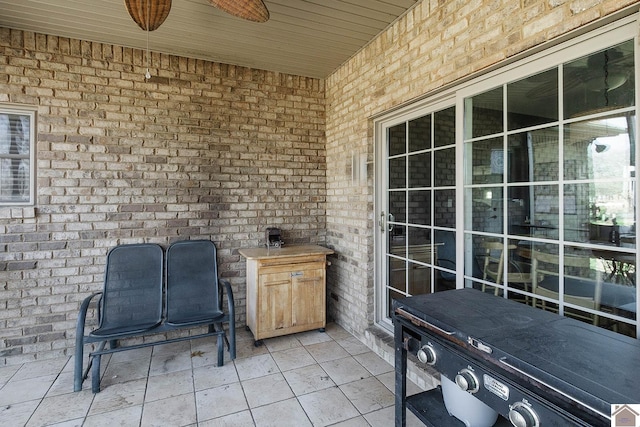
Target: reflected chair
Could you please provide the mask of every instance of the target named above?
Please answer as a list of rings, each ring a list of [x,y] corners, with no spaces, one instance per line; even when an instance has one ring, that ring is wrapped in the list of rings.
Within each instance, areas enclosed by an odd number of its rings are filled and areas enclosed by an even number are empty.
[[[504,245],[502,242],[485,242],[484,245],[485,252],[483,270],[483,280],[488,281],[493,281],[498,285],[502,284],[505,279],[504,270],[506,263],[508,270],[506,276],[506,284],[511,287],[514,285],[520,285],[523,290],[528,291],[533,279],[531,273],[523,272],[521,267],[518,263],[511,261],[505,262]],[[509,243],[506,250],[515,250],[517,246]],[[498,296],[500,288],[496,286],[493,293]],[[482,284],[482,291],[485,292],[488,285]]]
[[[436,265],[443,268],[454,271],[456,270],[456,256],[455,235],[451,232],[444,232],[439,234],[437,238],[438,242]],[[456,274],[449,271],[442,270],[438,270],[439,278],[436,284],[436,291],[440,291],[450,289],[454,289],[456,286]]]
[[[533,293],[548,299],[534,298],[533,303],[535,307],[558,313],[560,275],[560,259],[558,255],[546,253],[534,250],[532,256]],[[564,289],[563,302],[596,311],[600,310],[601,280],[592,280],[582,277],[570,275],[563,275]],[[566,316],[597,325],[600,316],[567,306],[564,311]],[[585,271],[590,271],[590,261],[588,257],[564,256],[564,266]]]

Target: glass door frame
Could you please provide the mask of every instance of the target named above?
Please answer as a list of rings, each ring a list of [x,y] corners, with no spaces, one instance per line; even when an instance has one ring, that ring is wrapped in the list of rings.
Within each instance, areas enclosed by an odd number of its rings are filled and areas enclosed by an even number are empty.
[[[456,228],[456,288],[462,288],[470,277],[463,275],[472,261],[464,232],[465,214],[470,207],[465,201],[464,188],[464,175],[469,167],[465,164],[464,127],[465,123],[464,100],[489,89],[495,88],[584,56],[589,53],[604,49],[631,38],[636,41],[636,76],[640,75],[640,49],[638,45],[638,12],[631,15],[627,13],[582,28],[551,42],[543,44],[506,61],[480,75],[444,89],[425,98],[373,117],[375,166],[374,198],[374,276],[375,322],[389,330],[392,325],[386,314],[388,292],[386,254],[388,243],[387,223],[388,203],[387,199],[388,187],[386,130],[392,126],[452,106],[456,106]],[[640,108],[640,78],[636,77],[636,129],[640,129]],[[640,286],[636,290],[636,305],[640,306]],[[640,337],[640,320],[636,318],[636,335]],[[636,164],[640,164],[640,150],[636,151]],[[636,253],[636,266],[640,260],[640,247]],[[640,227],[636,227],[636,239],[640,238]],[[636,194],[636,206],[640,205],[638,201],[640,195]],[[640,215],[636,207],[636,218],[640,220]]]
[[[427,102],[412,105],[408,108],[395,111],[374,122],[375,176],[374,192],[375,196],[374,204],[375,220],[374,241],[375,251],[374,288],[375,310],[375,322],[391,331],[392,323],[386,312],[389,303],[388,296],[389,285],[388,280],[387,250],[389,246],[389,207],[387,195],[388,194],[389,172],[387,165],[388,151],[387,130],[392,127],[455,106],[455,99],[452,92],[443,92],[440,96]],[[460,231],[456,225],[456,259],[461,259]],[[458,263],[456,269],[456,287],[462,287],[462,263]],[[457,143],[455,148],[456,164],[460,161],[461,152]],[[460,206],[461,193],[456,186],[456,206]],[[456,167],[456,182],[460,180],[459,174],[461,169]],[[456,213],[457,218],[462,215],[462,210],[458,209]],[[431,283],[433,283],[434,272],[431,268]],[[456,224],[462,223],[456,218]],[[456,113],[456,128],[458,118]]]

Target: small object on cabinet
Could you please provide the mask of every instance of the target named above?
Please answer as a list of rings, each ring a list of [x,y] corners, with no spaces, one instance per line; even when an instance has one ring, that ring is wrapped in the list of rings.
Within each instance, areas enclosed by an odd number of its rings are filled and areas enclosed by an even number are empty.
[[[280,248],[284,243],[281,238],[281,229],[274,227],[267,227],[265,234],[265,243],[267,248]]]

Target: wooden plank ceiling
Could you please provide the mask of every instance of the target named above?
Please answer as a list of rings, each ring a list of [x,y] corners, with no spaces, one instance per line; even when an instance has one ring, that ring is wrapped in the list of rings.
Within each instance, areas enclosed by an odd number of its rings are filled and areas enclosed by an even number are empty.
[[[149,33],[149,47],[153,51],[310,77],[322,78],[326,77],[415,4],[417,0],[264,0],[272,18],[265,23],[254,23],[231,16],[209,4],[207,0],[173,0],[171,12],[160,28]],[[78,39],[146,49],[147,34],[137,26],[129,16],[122,0],[0,0],[0,27],[12,28]]]

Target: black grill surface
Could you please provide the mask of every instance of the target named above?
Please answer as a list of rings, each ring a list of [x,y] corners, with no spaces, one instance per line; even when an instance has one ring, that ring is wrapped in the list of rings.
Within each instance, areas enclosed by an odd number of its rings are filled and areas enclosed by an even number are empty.
[[[512,371],[504,362],[517,368],[515,372],[523,371],[533,376],[536,392],[543,388],[548,394],[547,399],[554,400],[565,394],[604,414],[610,414],[610,404],[640,403],[640,341],[591,325],[476,290],[468,288],[405,298],[394,301],[394,309],[400,307],[415,316],[446,331],[455,332],[448,339],[457,343],[467,343],[469,337],[476,339],[493,349],[490,355],[465,344],[468,350],[497,367]]]

